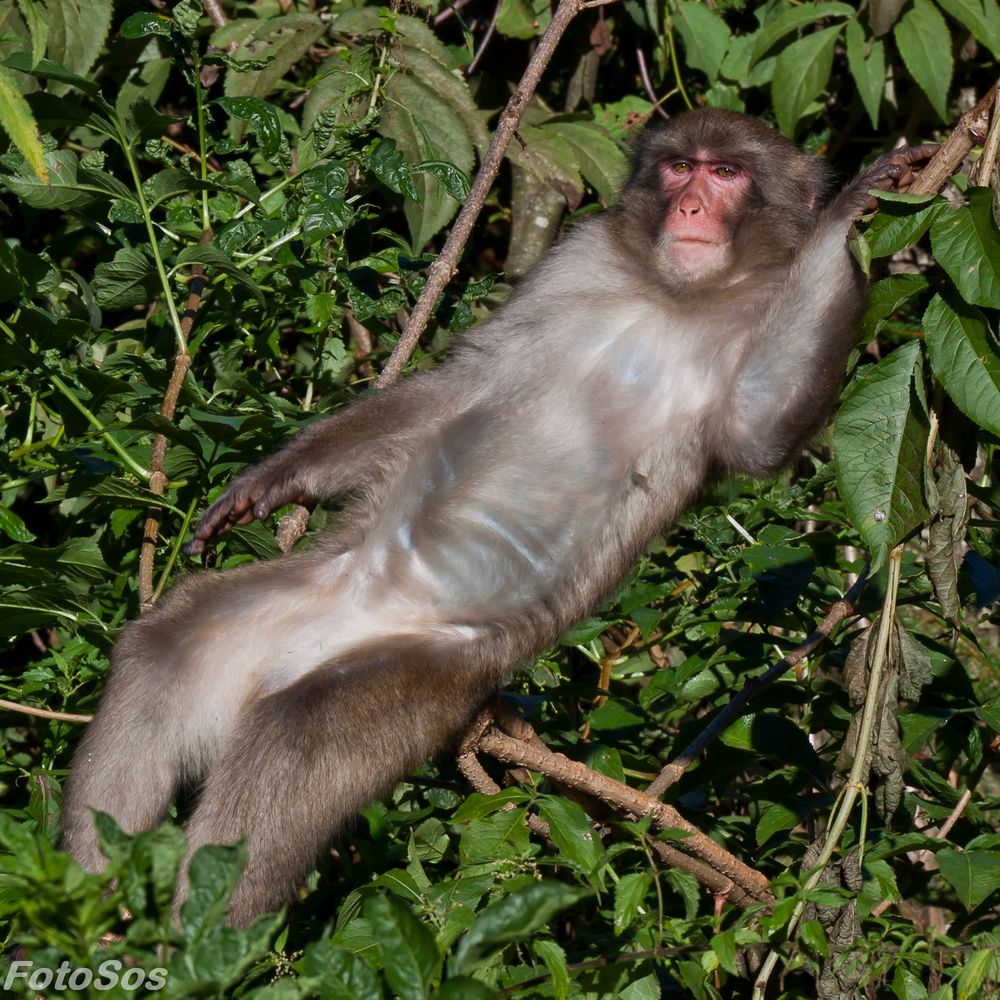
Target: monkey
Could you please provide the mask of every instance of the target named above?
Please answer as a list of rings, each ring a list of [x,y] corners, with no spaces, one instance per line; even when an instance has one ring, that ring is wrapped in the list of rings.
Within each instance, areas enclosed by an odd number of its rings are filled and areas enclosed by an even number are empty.
[[[190,849],[247,838],[248,862],[230,903],[229,920],[238,927],[288,901],[336,831],[425,759],[447,747],[517,668],[552,644],[620,581],[651,539],[671,525],[707,482],[724,473],[775,474],[829,415],[842,379],[868,285],[847,247],[851,221],[872,208],[870,189],[905,188],[936,147],[902,148],[883,157],[827,202],[828,168],[756,118],[707,108],[642,131],[617,205],[571,230],[488,320],[460,339],[443,363],[353,403],[305,429],[274,455],[239,475],[205,512],[186,551],[197,555],[232,526],[267,517],[287,503],[344,498],[343,516],[310,546],[285,558],[184,577],[155,607],[122,630],[103,698],[77,749],[65,793],[61,843],[88,871],[103,869],[91,810],[108,812],[129,833],[160,822],[179,786],[201,784],[187,828]],[[186,861],[179,876],[178,905],[186,890]]]

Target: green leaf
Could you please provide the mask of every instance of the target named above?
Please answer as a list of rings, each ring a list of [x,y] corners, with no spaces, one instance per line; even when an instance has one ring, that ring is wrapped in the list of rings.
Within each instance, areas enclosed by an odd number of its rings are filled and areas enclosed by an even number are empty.
[[[705,5],[694,0],[679,0],[675,7],[676,12],[673,23],[683,42],[685,62],[690,67],[703,71],[711,85],[715,83],[728,48],[731,34],[728,26],[724,20]]]
[[[439,180],[444,186],[449,195],[459,201],[463,201],[470,193],[471,185],[468,175],[449,162],[428,160],[420,163],[413,167],[413,172],[426,172],[431,174]]]
[[[116,252],[113,261],[97,264],[92,287],[99,304],[104,308],[117,310],[144,304],[149,301],[156,286],[156,275],[151,261],[139,251],[129,246]]]
[[[996,435],[1000,435],[1000,358],[985,316],[973,307],[952,298],[949,302],[937,294],[931,301],[924,315],[925,337],[932,369],[958,407],[971,419]]]
[[[44,184],[48,183],[48,170],[39,134],[38,127],[28,103],[18,89],[12,74],[4,67],[0,65],[0,126],[5,131],[21,154],[37,179]]]
[[[549,825],[552,839],[565,857],[580,869],[587,876],[593,876],[604,857],[604,851],[599,837],[590,823],[585,812],[580,805],[565,797],[551,796],[541,796],[538,801],[539,810],[542,817]]]
[[[619,936],[640,916],[646,896],[652,884],[650,875],[645,872],[634,872],[623,875],[615,886],[614,905],[614,933]]]
[[[901,56],[909,72],[924,92],[942,121],[949,121],[947,98],[953,71],[952,42],[946,21],[931,0],[913,0],[913,5],[895,25],[894,36]]]
[[[33,63],[28,53],[24,52],[14,52],[4,60],[3,65],[39,78],[67,84],[95,99],[100,98],[100,90],[97,84],[72,72],[61,64],[51,59],[43,59]]]
[[[440,958],[433,934],[403,903],[388,895],[378,895],[367,899],[364,909],[366,919],[371,923],[373,932],[381,950],[385,975],[391,987],[402,1000],[421,1000],[429,996],[429,987],[440,965]]]
[[[993,216],[993,191],[988,188],[971,188],[968,194],[969,204],[958,209],[940,213],[931,224],[931,242],[935,257],[948,274],[967,302],[989,308],[1000,308],[1000,234]]]
[[[119,29],[120,34],[125,38],[139,38],[154,35],[169,37],[174,29],[173,21],[167,16],[162,14],[141,12],[128,16]]]
[[[551,20],[550,6],[542,0],[500,0],[495,30],[508,37],[527,40],[543,34]]]
[[[489,906],[478,915],[474,924],[460,941],[454,954],[455,970],[461,973],[475,971],[488,956],[510,943],[528,938],[550,923],[555,914],[590,894],[588,891],[553,882],[543,882],[518,889]]]
[[[260,145],[262,154],[270,162],[274,162],[283,148],[284,137],[277,109],[258,97],[246,96],[244,97],[220,97],[214,102],[235,117],[248,122]]]
[[[837,26],[812,33],[788,45],[777,58],[771,88],[775,114],[780,130],[791,138],[794,134],[798,123],[812,103],[823,91],[829,79],[835,47],[841,33],[841,27]]]
[[[303,976],[314,981],[315,985],[313,995],[322,1000],[374,1000],[382,995],[376,974],[366,962],[359,956],[337,947],[326,938],[322,937],[307,946],[297,966]]]
[[[879,110],[886,80],[885,45],[881,39],[867,40],[861,26],[856,19],[847,23],[845,35],[848,66],[862,101],[874,128],[878,126]]]
[[[180,910],[180,925],[188,938],[196,938],[218,924],[236,887],[246,862],[246,851],[245,842],[234,846],[208,845],[199,848],[192,857],[189,866],[190,887],[185,901]]]
[[[542,959],[550,974],[552,987],[557,1000],[565,1000],[569,996],[570,982],[568,966],[565,951],[554,941],[547,939],[539,939],[532,942],[531,948],[537,956]]]
[[[229,276],[245,287],[260,301],[264,302],[264,296],[260,287],[231,258],[216,247],[211,245],[204,246],[199,245],[187,247],[178,254],[177,265],[198,263],[206,267],[209,271],[216,270]]]
[[[947,848],[936,853],[935,858],[939,866],[941,875],[951,884],[967,909],[971,910],[1000,888],[1000,852],[992,851],[973,850],[965,852]]]
[[[420,197],[413,180],[410,165],[397,148],[394,139],[382,139],[374,143],[364,158],[365,165],[391,190],[413,201],[419,201]],[[436,171],[427,171],[437,176]]]
[[[836,475],[839,489],[852,522],[872,552],[873,571],[882,564],[890,548],[923,520],[926,514],[922,491],[923,465],[927,432],[925,423],[913,410],[913,382],[920,365],[920,343],[912,342],[897,349],[876,365],[866,367],[862,376],[850,389],[836,417],[833,434]]]
[[[65,66],[71,73],[86,76],[93,67],[104,45],[110,29],[114,5],[113,0],[48,0],[49,30],[47,44],[47,51],[49,58]]]
[[[435,89],[433,80],[419,81],[405,73],[397,73],[386,85],[387,106],[383,116],[381,130],[386,137],[394,139],[408,162],[415,163],[427,160],[445,160],[452,163],[461,171],[471,175],[475,160],[472,139],[461,116]],[[414,252],[419,253],[430,239],[451,220],[460,205],[431,173],[421,173],[412,177],[419,195],[419,204],[412,201],[406,203],[404,210],[410,228]]]
[[[759,31],[750,56],[748,70],[782,38],[809,24],[813,24],[825,17],[840,17],[853,18],[856,14],[855,9],[848,4],[836,2],[819,2],[792,7],[783,11]],[[743,77],[732,77],[739,80]]]
[[[948,204],[941,198],[927,203],[924,198],[919,202],[896,200],[902,196],[896,195],[891,200],[878,193],[879,210],[866,229],[864,235],[873,257],[888,256],[916,242],[940,215],[948,212]]]
[[[247,60],[247,68],[241,71],[231,68],[226,71],[225,94],[230,97],[250,96],[264,98],[275,90],[284,76],[299,62],[326,31],[326,27],[319,17],[310,13],[299,13],[271,18],[257,22],[230,55],[236,60]]]
[[[557,118],[544,122],[540,127],[541,131],[558,135],[572,151],[584,179],[594,188],[604,204],[609,206],[615,203],[617,193],[628,172],[628,160],[622,148],[608,136],[606,132],[592,122]]]
[[[926,289],[930,283],[925,276],[916,274],[899,274],[890,276],[875,283],[871,288],[860,324],[860,342],[866,342],[874,339],[886,321],[908,300]]]
[[[939,6],[972,34],[975,39],[989,49],[995,58],[1000,59],[1000,10],[996,0],[936,0]]]

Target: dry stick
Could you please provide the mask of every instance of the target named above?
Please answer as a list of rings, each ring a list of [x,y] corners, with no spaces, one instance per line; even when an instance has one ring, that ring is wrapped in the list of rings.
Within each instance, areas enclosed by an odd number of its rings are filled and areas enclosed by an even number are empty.
[[[0,709],[4,709],[18,713],[53,720],[80,723],[86,723],[92,720],[93,715],[68,713],[37,708],[20,704],[6,699],[0,699]]]
[[[192,267],[187,304],[181,320],[181,339],[159,413],[168,421],[173,419],[181,387],[191,364],[191,356],[186,347],[206,281],[203,269],[197,264]],[[154,599],[153,572],[157,539],[162,516],[162,508],[151,506],[145,522],[141,544],[139,563],[139,584],[140,614],[152,607]],[[156,434],[151,450],[149,490],[158,496],[164,496],[168,479],[163,470],[167,439],[164,434]],[[209,228],[202,232],[200,246],[211,242],[213,234]]]
[[[541,772],[554,780],[590,794],[610,805],[638,817],[649,816],[660,829],[677,829],[688,835],[678,844],[709,863],[719,873],[756,901],[769,902],[773,900],[766,878],[722,848],[687,821],[677,810],[561,754],[519,741],[491,728],[479,739],[479,748],[505,763],[519,765]],[[727,892],[733,887],[726,885]]]
[[[990,111],[1000,93],[1000,80],[998,80],[978,103],[960,117],[951,134],[933,158],[922,170],[907,190],[912,194],[936,194],[941,190],[972,148],[975,140],[974,132],[979,131],[985,133],[988,127]]]
[[[549,26],[542,37],[514,93],[501,113],[495,133],[467,198],[452,228],[440,254],[428,269],[428,280],[400,339],[375,383],[380,388],[393,384],[400,376],[432,314],[438,298],[453,275],[459,258],[495,179],[507,148],[527,106],[561,38],[572,19],[583,9],[615,2],[615,0],[602,0],[598,5],[580,0],[561,0]]]
[[[867,566],[846,594],[834,604],[827,615],[806,640],[759,676],[749,679],[740,691],[686,749],[673,761],[665,766],[646,790],[647,795],[658,797],[676,782],[706,748],[712,742],[742,713],[746,704],[785,672],[804,659],[831,634],[836,625],[855,611],[854,603],[866,583]]]
[[[202,6],[209,18],[215,28],[222,28],[228,23],[228,19],[219,0],[202,0]]]

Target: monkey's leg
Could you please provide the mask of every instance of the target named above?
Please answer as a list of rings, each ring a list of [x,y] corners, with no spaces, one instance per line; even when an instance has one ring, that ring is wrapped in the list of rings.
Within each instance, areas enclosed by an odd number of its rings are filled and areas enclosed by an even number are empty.
[[[137,657],[125,662],[116,655],[115,669],[96,716],[89,725],[74,755],[71,773],[66,789],[62,817],[62,845],[87,871],[102,871],[106,862],[99,848],[91,808],[111,814],[124,831],[133,833],[156,825],[163,817],[176,788],[184,764],[172,725],[177,719],[170,699],[151,682],[156,671]]]
[[[245,835],[248,839],[249,862],[230,905],[230,921],[238,927],[288,901],[335,831],[365,805],[388,792],[405,773],[456,737],[507,672],[484,653],[488,646],[482,639],[449,643],[412,638],[358,650],[314,670],[294,684],[249,704],[208,777],[188,830],[191,854],[205,843],[233,843]],[[186,893],[186,883],[178,889],[179,902]]]
[[[218,691],[214,703],[210,696],[211,685],[222,688],[196,656],[206,631],[206,618],[229,582],[222,575],[199,577],[178,586],[158,608],[125,628],[112,654],[112,668],[98,712],[86,730],[74,756],[70,777],[66,787],[62,819],[62,844],[87,870],[102,871],[106,861],[99,849],[91,809],[109,813],[125,832],[135,833],[160,823],[180,782],[200,778],[220,744],[226,721],[217,703],[238,700],[227,688]]]

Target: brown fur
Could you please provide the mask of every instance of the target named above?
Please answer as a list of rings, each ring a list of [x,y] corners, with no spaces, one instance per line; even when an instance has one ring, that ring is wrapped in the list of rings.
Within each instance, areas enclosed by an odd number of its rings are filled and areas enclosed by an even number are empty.
[[[307,550],[281,560],[184,578],[153,611],[127,626],[115,647],[105,698],[77,751],[65,799],[62,842],[86,868],[103,867],[90,809],[107,810],[129,832],[158,823],[180,783],[205,782],[188,829],[191,848],[248,837],[249,861],[229,914],[238,925],[287,900],[336,829],[414,766],[458,736],[478,706],[524,662],[547,646],[620,580],[651,537],[675,520],[709,476],[725,468],[764,475],[780,467],[829,410],[850,347],[865,286],[846,248],[847,231],[871,184],[891,185],[896,161],[883,161],[822,210],[825,169],[761,123],[726,111],[697,112],[644,134],[618,208],[580,227],[537,268],[503,309],[461,342],[448,362],[360,402],[307,430],[278,453],[239,477],[205,514],[190,549],[196,551],[234,524],[265,516],[289,501],[351,493],[355,497],[339,526]],[[749,171],[753,185],[726,222],[736,249],[724,271],[699,284],[668,276],[657,234],[670,207],[658,177],[662,158],[699,150]]]

